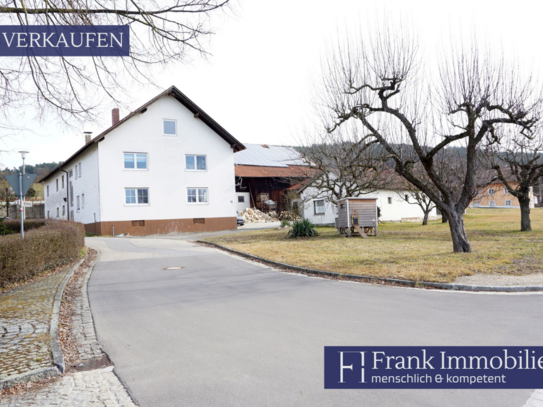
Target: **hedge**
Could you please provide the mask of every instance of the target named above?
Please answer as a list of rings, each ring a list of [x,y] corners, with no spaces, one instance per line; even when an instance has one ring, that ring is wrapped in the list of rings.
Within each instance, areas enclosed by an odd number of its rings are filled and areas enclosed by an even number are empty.
[[[8,284],[27,280],[44,271],[51,270],[77,260],[84,245],[85,230],[82,224],[68,221],[46,220],[43,227],[30,230],[26,233],[24,240],[17,234],[7,235],[0,238],[0,287],[4,287]]]
[[[24,230],[27,231],[34,229],[40,228],[46,224],[46,219],[28,219],[24,221]],[[20,233],[20,220],[4,220],[2,223],[7,229],[13,233]]]

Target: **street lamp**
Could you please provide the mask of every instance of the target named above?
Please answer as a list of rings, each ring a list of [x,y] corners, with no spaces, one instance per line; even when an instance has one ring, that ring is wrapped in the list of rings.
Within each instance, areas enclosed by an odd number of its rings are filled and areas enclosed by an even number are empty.
[[[26,211],[24,205],[24,196],[21,195],[20,199],[21,209],[20,211],[21,215],[21,233],[25,233],[23,231],[23,221],[25,218],[26,213],[24,212]],[[23,160],[22,171],[23,176],[25,173],[25,161],[26,155],[30,152],[26,151],[19,151]],[[22,176],[21,178],[21,186],[22,184]]]

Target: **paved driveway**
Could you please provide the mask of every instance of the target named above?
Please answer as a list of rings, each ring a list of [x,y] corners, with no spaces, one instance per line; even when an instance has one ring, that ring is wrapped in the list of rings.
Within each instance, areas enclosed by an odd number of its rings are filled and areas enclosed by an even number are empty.
[[[529,390],[323,390],[323,346],[331,345],[541,345],[543,334],[543,295],[476,294],[429,291],[326,280],[279,272],[232,257],[216,250],[200,247],[186,240],[106,238],[88,238],[88,245],[102,250],[102,256],[90,279],[89,296],[99,341],[116,365],[116,371],[140,406],[422,406],[488,406],[521,407],[531,395]],[[179,270],[163,270],[169,267],[185,267]]]

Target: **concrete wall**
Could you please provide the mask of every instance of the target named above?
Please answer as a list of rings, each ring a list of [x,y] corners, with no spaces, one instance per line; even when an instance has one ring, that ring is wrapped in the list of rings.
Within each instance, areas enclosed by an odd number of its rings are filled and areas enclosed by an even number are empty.
[[[250,193],[248,192],[237,192],[236,195],[236,206],[237,212],[240,212],[250,207]],[[244,200],[244,202],[237,202],[239,201],[238,196],[242,196]]]

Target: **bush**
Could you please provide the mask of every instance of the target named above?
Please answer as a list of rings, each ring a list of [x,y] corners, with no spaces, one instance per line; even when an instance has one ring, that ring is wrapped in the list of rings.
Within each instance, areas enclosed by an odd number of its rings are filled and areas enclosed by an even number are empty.
[[[0,287],[4,287],[8,284],[27,280],[42,272],[65,265],[80,258],[80,252],[84,246],[84,239],[85,233],[83,225],[79,223],[64,221],[47,220],[42,222],[46,226],[35,228],[26,233],[24,241],[17,233],[0,238]]]
[[[24,221],[24,228],[25,232],[34,229],[40,228],[46,224],[46,219],[28,219]],[[4,223],[7,229],[11,230],[12,233],[20,233],[20,220],[5,220]]]
[[[4,219],[2,218],[0,218],[0,235],[12,234],[14,232],[5,224],[4,223]]]
[[[296,220],[292,225],[292,229],[288,232],[288,236],[292,238],[303,237],[308,237],[317,236],[318,234],[314,226],[308,219]]]

